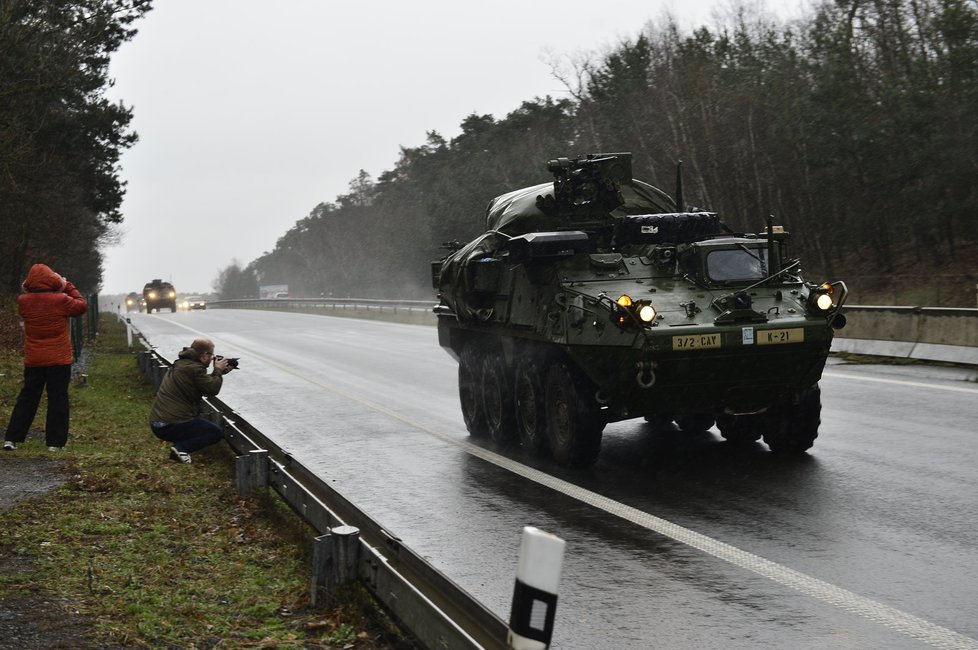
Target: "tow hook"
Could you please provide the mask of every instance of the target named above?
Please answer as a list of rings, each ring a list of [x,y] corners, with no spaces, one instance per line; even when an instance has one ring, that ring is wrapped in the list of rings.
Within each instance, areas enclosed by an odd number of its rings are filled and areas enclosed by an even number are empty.
[[[657,365],[654,361],[642,361],[636,363],[637,372],[636,377],[636,381],[640,387],[647,389],[653,386],[656,381],[656,377],[654,369]]]

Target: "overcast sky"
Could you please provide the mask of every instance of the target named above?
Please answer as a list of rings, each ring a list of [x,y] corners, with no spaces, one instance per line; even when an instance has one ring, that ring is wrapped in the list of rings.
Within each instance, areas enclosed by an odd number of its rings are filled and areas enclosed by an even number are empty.
[[[139,33],[113,56],[110,72],[116,83],[108,95],[134,108],[133,126],[141,139],[122,156],[122,177],[128,184],[119,244],[106,249],[103,294],[138,292],[151,278],[169,279],[181,294],[210,292],[217,273],[235,260],[244,265],[274,248],[277,239],[318,204],[346,193],[350,182],[363,168],[375,179],[397,162],[400,146],[419,147],[432,129],[449,139],[459,134],[459,125],[469,113],[490,114],[501,119],[527,99],[566,96],[565,88],[551,74],[550,61],[608,50],[624,39],[633,39],[649,21],[660,22],[668,10],[687,29],[729,14],[730,0],[356,0],[284,0],[274,3],[245,0],[157,0],[155,8],[137,25]],[[791,17],[805,0],[749,0]],[[554,156],[587,152],[553,152]]]

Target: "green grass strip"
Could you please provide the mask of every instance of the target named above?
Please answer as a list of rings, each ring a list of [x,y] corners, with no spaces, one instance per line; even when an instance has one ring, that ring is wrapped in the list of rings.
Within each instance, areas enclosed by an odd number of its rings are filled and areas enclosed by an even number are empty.
[[[39,604],[61,603],[66,615],[83,620],[97,643],[124,647],[233,648],[390,648],[403,643],[363,591],[355,587],[335,598],[331,609],[309,607],[311,529],[270,492],[244,499],[235,495],[232,452],[224,443],[195,454],[191,466],[168,460],[169,445],[154,438],[147,424],[153,389],[139,373],[133,352],[127,347],[124,325],[106,316],[91,352],[87,385],[72,384],[70,435],[66,451],[56,456],[47,451],[42,437],[45,403],[43,399],[29,439],[14,452],[0,452],[0,481],[7,463],[37,463],[38,470],[62,472],[64,481],[58,488],[0,511],[0,553],[4,570],[0,579],[0,599],[36,599]],[[6,426],[23,375],[20,355],[0,350],[0,426]]]

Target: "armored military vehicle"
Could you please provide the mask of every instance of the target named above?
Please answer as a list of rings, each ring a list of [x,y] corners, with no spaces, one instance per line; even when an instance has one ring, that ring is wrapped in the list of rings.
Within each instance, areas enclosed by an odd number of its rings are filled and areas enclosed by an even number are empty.
[[[145,309],[147,313],[158,311],[162,308],[169,308],[171,312],[176,312],[176,292],[172,284],[159,279],[155,279],[144,286],[143,294],[143,298],[145,302]]]
[[[140,300],[141,300],[141,296],[135,291],[129,293],[125,299],[126,309],[127,313],[135,310],[142,311]]]
[[[615,153],[549,161],[553,181],[495,197],[487,208],[487,232],[432,265],[432,278],[440,300],[436,308],[439,342],[459,362],[458,379],[462,415],[471,436],[487,436],[499,443],[519,442],[532,455],[551,454],[560,465],[583,467],[596,461],[606,423],[640,417],[688,431],[705,431],[715,424],[723,438],[735,444],[763,440],[774,452],[802,452],[813,446],[820,422],[820,378],[835,328],[844,326],[842,307],[848,294],[844,282],[812,283],[802,278],[800,262],[788,256],[788,233],[768,219],[760,234],[731,232],[714,212],[683,211],[681,176],[677,175],[677,198],[632,177],[630,153]]]

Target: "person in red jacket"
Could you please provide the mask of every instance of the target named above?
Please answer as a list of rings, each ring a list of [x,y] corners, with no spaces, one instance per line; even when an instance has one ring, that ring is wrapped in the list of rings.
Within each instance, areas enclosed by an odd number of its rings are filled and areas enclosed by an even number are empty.
[[[24,291],[18,298],[18,306],[24,329],[24,384],[17,398],[5,435],[4,450],[12,450],[25,439],[29,428],[35,418],[43,390],[47,391],[46,443],[50,451],[58,451],[64,448],[68,437],[69,409],[68,389],[73,361],[73,351],[70,338],[68,318],[84,314],[89,306],[73,284],[43,264],[33,264],[23,285]]]

